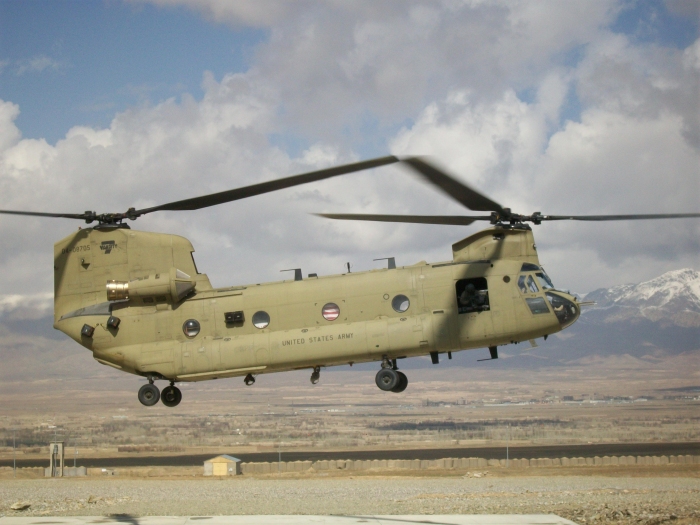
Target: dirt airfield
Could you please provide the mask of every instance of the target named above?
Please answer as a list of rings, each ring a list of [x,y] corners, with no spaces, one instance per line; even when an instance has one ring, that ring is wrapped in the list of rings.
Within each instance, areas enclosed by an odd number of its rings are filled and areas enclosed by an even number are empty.
[[[234,380],[186,385],[184,402],[174,410],[160,405],[146,409],[136,402],[137,379],[106,371],[104,377],[72,381],[11,381],[0,384],[0,440],[0,459],[48,459],[48,442],[56,438],[66,441],[66,465],[81,464],[81,458],[106,458],[182,454],[282,453],[305,451],[368,450],[402,450],[416,448],[549,446],[606,443],[675,443],[700,441],[697,358],[635,365],[578,366],[537,370],[452,368],[412,370],[410,388],[401,396],[383,396],[373,384],[374,371],[356,370],[322,374],[321,384],[310,386],[306,371],[261,378],[251,389]],[[148,477],[102,476],[68,479],[13,479],[11,469],[0,469],[0,516],[147,515],[303,514],[556,514],[581,524],[655,525],[665,523],[700,525],[700,465],[554,467],[464,470],[315,472],[239,476],[216,480],[175,467],[149,468]],[[30,505],[24,510],[10,510],[16,503]]]
[[[463,472],[448,471],[407,472],[396,475],[368,473],[311,473],[219,478],[168,476],[147,478],[93,477],[68,479],[1,479],[0,484],[0,516],[22,515],[36,516],[107,515],[138,516],[153,515],[308,514],[556,514],[578,523],[652,525],[670,523],[687,525],[700,523],[700,468],[696,465],[667,465],[650,467],[592,467],[537,469],[497,469]],[[17,503],[30,505],[24,510],[10,510]]]

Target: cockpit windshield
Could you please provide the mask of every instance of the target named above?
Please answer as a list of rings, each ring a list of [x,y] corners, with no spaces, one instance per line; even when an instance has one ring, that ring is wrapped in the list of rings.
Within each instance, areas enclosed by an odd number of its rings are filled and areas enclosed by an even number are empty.
[[[536,276],[541,287],[541,288],[546,289],[553,289],[554,287],[552,282],[548,275],[543,271],[536,273]]]
[[[520,272],[530,272],[534,271],[538,281],[542,289],[554,289],[554,285],[549,277],[546,273],[545,270],[537,265],[530,263],[523,263]]]

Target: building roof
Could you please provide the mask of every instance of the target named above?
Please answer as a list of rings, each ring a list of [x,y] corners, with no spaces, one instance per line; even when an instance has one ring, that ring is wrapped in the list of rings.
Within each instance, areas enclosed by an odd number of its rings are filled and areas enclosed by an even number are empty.
[[[229,455],[222,455],[215,457],[205,461],[205,463],[208,462],[233,462],[235,463],[240,462],[242,461],[238,458],[233,457]]]

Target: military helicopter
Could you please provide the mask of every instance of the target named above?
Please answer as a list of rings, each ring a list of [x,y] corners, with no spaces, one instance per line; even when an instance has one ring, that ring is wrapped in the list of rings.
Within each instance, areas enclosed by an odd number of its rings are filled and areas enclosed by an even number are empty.
[[[546,337],[567,328],[579,318],[582,304],[574,296],[556,288],[540,264],[531,227],[547,221],[606,221],[700,217],[699,213],[641,215],[518,215],[450,176],[424,158],[386,156],[138,210],[130,207],[125,213],[85,213],[71,214],[0,210],[4,214],[76,219],[98,224],[72,233],[54,245],[54,326],[92,352],[99,363],[149,379],[138,391],[138,401],[149,407],[160,401],[169,408],[179,404],[183,395],[174,383],[242,376],[247,386],[255,383],[256,375],[300,369],[311,369],[311,383],[318,383],[321,367],[366,362],[380,362],[375,384],[383,391],[399,393],[407,389],[408,377],[397,368],[400,359],[429,355],[434,364],[460,350],[489,348],[490,359],[498,359],[498,346]],[[294,280],[217,288],[195,266],[192,243],[181,236],[132,230],[125,222],[156,211],[195,210],[393,163],[405,165],[468,209],[486,214],[465,216],[319,214],[330,219],[377,221],[466,226],[482,220],[491,226],[452,244],[452,260],[398,267],[389,257],[386,268],[331,276],[302,275],[301,269],[294,269]],[[158,379],[170,382],[161,392],[154,383]]]

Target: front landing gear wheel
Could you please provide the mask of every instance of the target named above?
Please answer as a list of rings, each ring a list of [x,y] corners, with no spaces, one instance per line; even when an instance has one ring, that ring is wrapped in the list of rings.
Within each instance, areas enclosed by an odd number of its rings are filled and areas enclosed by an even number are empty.
[[[138,392],[138,398],[141,403],[146,406],[153,406],[159,401],[160,397],[160,392],[158,388],[153,384],[149,383],[141,387]]]
[[[382,368],[377,374],[375,380],[376,383],[379,388],[384,391],[391,391],[398,385],[399,381],[399,377],[398,372],[390,368]]]
[[[406,375],[400,371],[396,371],[399,377],[399,381],[397,385],[391,390],[392,392],[397,393],[403,392],[406,388],[408,384],[408,380]]]
[[[253,375],[249,373],[245,376],[244,381],[247,386],[250,386],[254,384],[255,383],[255,379]]]
[[[161,393],[161,400],[164,405],[168,407],[175,407],[181,402],[182,398],[182,394],[179,388],[175,387],[173,384],[163,389]]]

